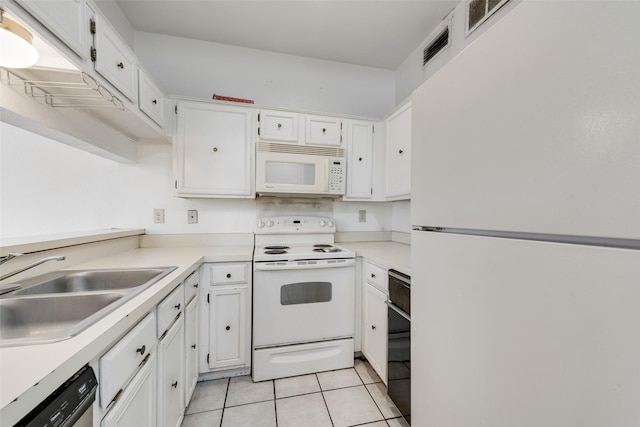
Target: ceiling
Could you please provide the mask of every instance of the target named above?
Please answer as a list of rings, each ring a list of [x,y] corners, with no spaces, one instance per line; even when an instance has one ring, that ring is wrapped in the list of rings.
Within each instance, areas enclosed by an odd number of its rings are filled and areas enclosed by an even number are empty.
[[[261,0],[115,0],[135,30],[232,45],[268,51],[392,70],[396,69],[424,40],[460,0],[291,0],[283,1]]]

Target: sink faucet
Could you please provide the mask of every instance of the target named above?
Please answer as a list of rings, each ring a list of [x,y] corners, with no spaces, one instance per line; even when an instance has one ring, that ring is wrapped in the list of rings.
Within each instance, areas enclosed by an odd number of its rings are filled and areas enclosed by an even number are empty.
[[[66,259],[66,256],[62,255],[63,256],[53,256],[45,258],[35,262],[15,271],[0,276],[0,281],[18,274],[49,261],[61,261]],[[8,256],[13,254],[9,254],[6,256],[10,258],[4,259],[5,257],[2,258],[2,262],[5,262],[14,257],[19,255],[15,254],[10,257]]]

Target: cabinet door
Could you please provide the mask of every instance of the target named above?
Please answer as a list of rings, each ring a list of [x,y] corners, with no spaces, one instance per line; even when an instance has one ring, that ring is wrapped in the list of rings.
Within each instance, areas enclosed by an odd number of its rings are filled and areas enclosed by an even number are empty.
[[[184,386],[185,394],[184,405],[187,406],[190,400],[196,385],[198,377],[198,343],[199,321],[198,317],[199,309],[199,298],[197,295],[187,306],[185,310],[185,377]]]
[[[87,57],[88,53],[87,42],[88,28],[89,24],[86,20],[86,5],[84,0],[16,0],[22,6],[52,32],[56,36],[83,59]]]
[[[138,95],[140,111],[142,111],[159,125],[162,126],[164,121],[164,104],[162,91],[154,84],[146,73],[141,69],[139,69],[138,82],[139,93]]]
[[[124,390],[117,401],[107,414],[101,421],[101,427],[156,427],[156,361],[154,353],[150,353],[145,363],[130,383]]]
[[[265,110],[261,110],[258,116],[258,139],[261,141],[280,141],[297,142],[299,138],[298,131],[298,114],[288,112]]]
[[[365,285],[365,297],[364,312],[365,318],[363,336],[363,353],[371,365],[386,384],[387,378],[387,316],[386,295],[367,282]]]
[[[318,116],[307,115],[305,122],[305,144],[319,145],[342,146],[342,122],[339,118]]]
[[[117,33],[111,28],[107,21],[96,15],[96,22],[95,45],[96,51],[95,70],[108,80],[111,84],[130,100],[133,102],[137,102],[138,93],[137,84],[138,79],[137,62],[135,55],[119,37]]]
[[[180,317],[159,343],[158,348],[158,403],[157,419],[159,427],[179,427],[184,414],[184,376],[183,372],[184,364],[183,344],[184,340],[184,323]]]
[[[176,140],[174,141],[177,177],[176,188],[179,195],[206,196],[223,196],[252,197],[252,158],[251,127],[253,110],[248,108],[213,104],[202,102],[182,102],[178,103]]]
[[[348,142],[347,185],[345,198],[368,199],[372,198],[372,177],[373,155],[373,123],[364,121],[351,121],[347,124]]]
[[[393,198],[408,196],[409,198],[411,190],[411,105],[407,104],[387,120],[386,127],[386,191],[385,196]]]
[[[210,369],[229,367],[243,366],[247,364],[248,350],[247,351],[248,338],[247,329],[249,313],[247,309],[248,295],[248,285],[230,287],[212,287],[210,291],[210,299],[209,314],[210,318],[209,331],[209,365]]]

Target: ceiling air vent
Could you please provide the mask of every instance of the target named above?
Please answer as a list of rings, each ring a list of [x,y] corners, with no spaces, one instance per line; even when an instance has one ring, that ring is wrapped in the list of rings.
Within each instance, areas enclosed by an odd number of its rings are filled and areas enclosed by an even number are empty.
[[[423,51],[423,67],[431,60],[449,44],[449,26],[446,26],[434,39],[431,43],[426,46]]]

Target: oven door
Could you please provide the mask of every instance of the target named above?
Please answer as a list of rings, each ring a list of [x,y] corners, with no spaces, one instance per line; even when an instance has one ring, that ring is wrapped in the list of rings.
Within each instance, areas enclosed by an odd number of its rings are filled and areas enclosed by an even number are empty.
[[[295,262],[280,263],[279,269],[262,270],[259,263],[255,264],[254,272],[253,337],[255,348],[326,340],[344,337],[354,337],[355,278],[355,260],[348,259],[328,268],[320,268]]]

